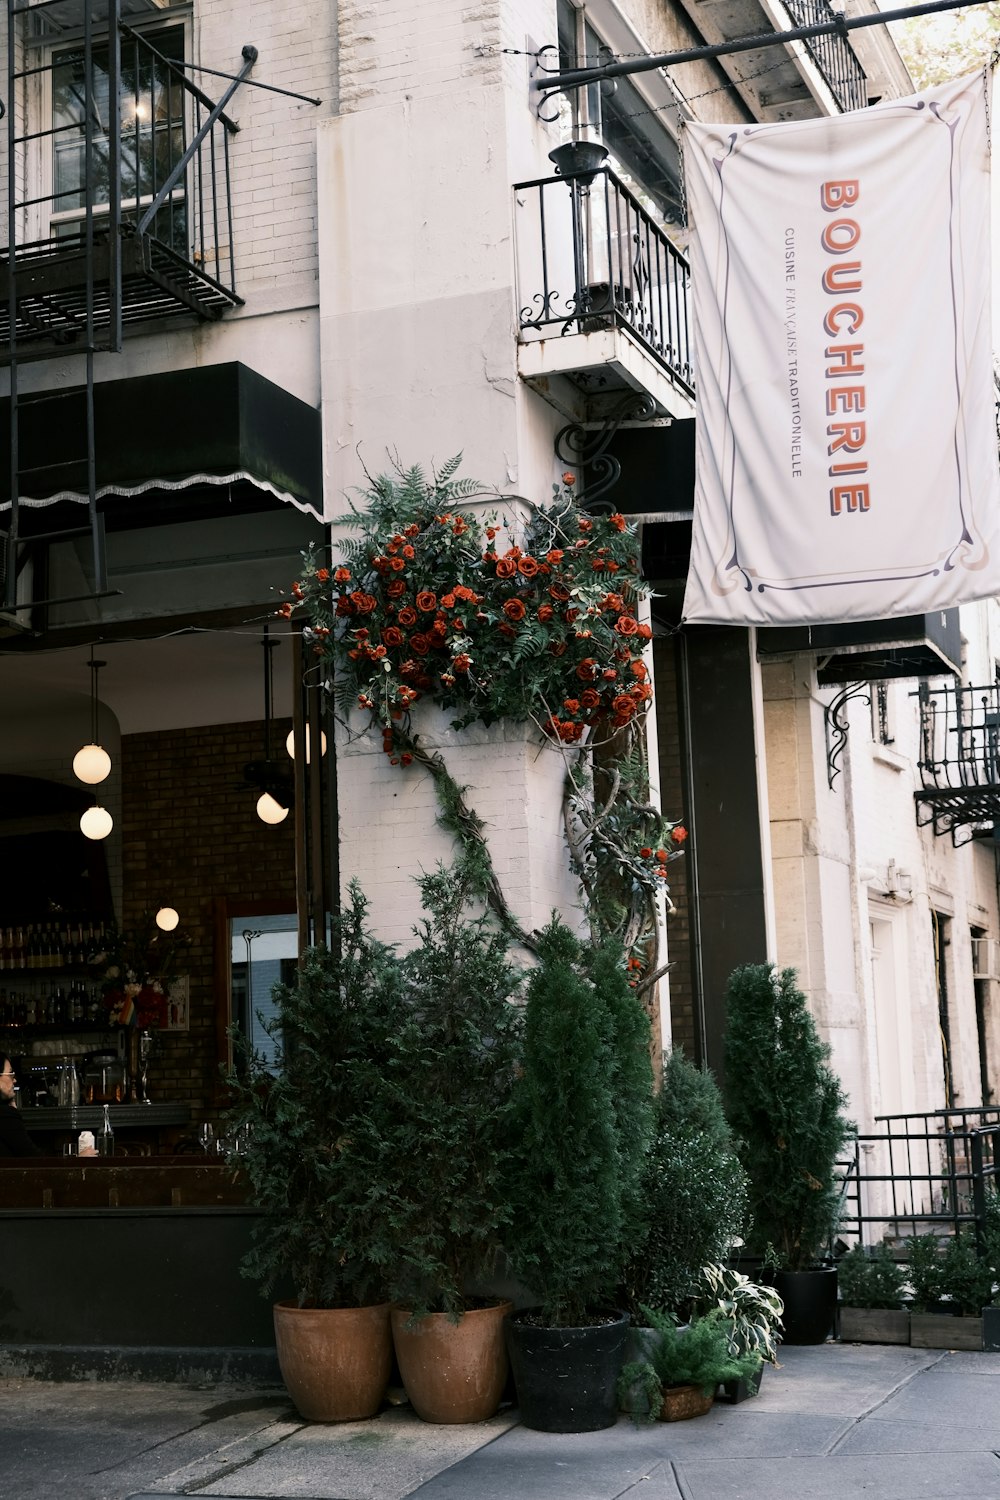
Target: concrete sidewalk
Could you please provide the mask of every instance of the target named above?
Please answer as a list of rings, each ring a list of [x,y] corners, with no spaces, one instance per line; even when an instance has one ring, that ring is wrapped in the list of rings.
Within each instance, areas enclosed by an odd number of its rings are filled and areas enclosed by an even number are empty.
[[[310,1500],[662,1500],[846,1500],[862,1494],[877,1500],[1000,1500],[1000,1355],[945,1353],[904,1348],[830,1345],[782,1349],[780,1370],[766,1370],[760,1397],[735,1407],[717,1404],[709,1415],[694,1421],[638,1428],[623,1418],[614,1429],[587,1435],[547,1435],[522,1428],[513,1409],[476,1426],[438,1427],[422,1423],[405,1407],[390,1408],[371,1422],[333,1426],[302,1423],[281,1389],[133,1383],[56,1383],[0,1380],[0,1472],[5,1493],[20,1500],[124,1500],[176,1494]]]

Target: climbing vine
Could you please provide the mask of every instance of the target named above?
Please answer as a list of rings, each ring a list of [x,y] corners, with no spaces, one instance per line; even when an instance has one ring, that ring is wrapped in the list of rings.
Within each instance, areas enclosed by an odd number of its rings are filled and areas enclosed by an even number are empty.
[[[575,501],[573,474],[564,475],[549,503],[481,513],[470,504],[488,499],[480,484],[456,477],[458,458],[429,478],[419,466],[373,479],[344,519],[348,534],[335,564],[314,548],[304,555],[303,571],[279,613],[304,612],[303,634],[341,717],[362,709],[393,766],[424,768],[434,779],[442,822],[481,869],[484,894],[512,933],[533,947],[533,937],[518,930],[490,863],[484,828],[438,753],[427,750],[417,733],[414,709],[424,699],[451,713],[454,729],[506,720],[532,723],[565,759],[564,825],[573,868],[583,888],[595,933],[620,939],[639,988],[656,979],[654,904],[686,831],[662,817],[650,801],[642,724],[653,697],[645,653],[652,629],[640,617],[642,587],[636,534],[623,515],[590,515]]]

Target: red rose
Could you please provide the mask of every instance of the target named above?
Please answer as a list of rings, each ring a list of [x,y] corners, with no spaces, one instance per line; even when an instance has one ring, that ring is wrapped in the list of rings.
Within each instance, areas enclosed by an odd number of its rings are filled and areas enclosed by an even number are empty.
[[[516,558],[509,555],[497,560],[496,567],[496,577],[508,578],[516,575],[518,566]]]
[[[549,586],[548,592],[551,598],[559,602],[567,602],[570,596],[569,591],[565,586],[560,583],[554,583]]]
[[[563,560],[564,554],[563,550],[559,549],[552,549],[546,555],[546,562],[553,566],[557,566]]]
[[[430,641],[426,635],[418,633],[412,636],[409,643],[412,651],[420,656],[426,655],[430,648]]]
[[[587,688],[581,695],[580,701],[583,709],[590,711],[599,707],[601,701],[600,694],[592,688]]]
[[[517,621],[523,620],[526,614],[526,609],[522,600],[518,598],[513,598],[506,601],[503,607],[503,612],[510,620]]]
[[[643,640],[650,640],[652,637],[652,629],[650,624],[642,623],[637,626],[636,634]]]
[[[352,575],[350,570],[345,566],[340,566],[335,570],[334,577],[335,581],[339,583],[344,583],[350,581]]]
[[[635,713],[635,705],[633,700],[630,696],[624,695],[618,695],[612,702],[612,710],[616,717],[627,720]]]
[[[672,840],[677,843],[682,843],[687,839],[688,835],[687,830],[682,826],[679,825],[672,830],[671,835]]]
[[[618,513],[608,516],[608,521],[617,531],[624,532],[627,524],[624,516]]]
[[[386,591],[387,597],[394,599],[401,597],[406,593],[406,584],[404,580],[400,579],[395,579],[386,584]]]
[[[539,570],[539,565],[536,559],[529,555],[525,555],[518,560],[518,570],[520,574],[526,577],[531,577],[536,575]]]
[[[417,594],[415,603],[418,610],[425,612],[433,612],[437,607],[437,600],[435,595],[432,591],[425,590]]]
[[[417,623],[418,617],[415,610],[410,606],[404,606],[398,613],[397,617],[399,624],[405,627],[410,628]]]
[[[615,627],[616,631],[623,636],[630,636],[638,633],[638,623],[634,617],[628,614],[624,614],[618,617]]]
[[[575,483],[575,476],[572,472],[568,471],[562,474],[562,482],[567,487],[573,487]]]
[[[391,626],[382,631],[382,640],[386,646],[394,648],[401,646],[404,642],[405,638],[403,632],[395,626]]]
[[[578,679],[584,682],[593,681],[597,674],[597,667],[595,659],[591,658],[586,658],[576,667],[576,675]]]
[[[471,665],[471,659],[466,653],[461,653],[453,659],[453,667],[456,672],[463,673],[467,673]]]

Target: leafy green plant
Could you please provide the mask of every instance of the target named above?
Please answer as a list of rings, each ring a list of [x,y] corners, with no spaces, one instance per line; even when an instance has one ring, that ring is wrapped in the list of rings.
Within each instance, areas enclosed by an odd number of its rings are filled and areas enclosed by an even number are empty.
[[[641,1131],[641,1097],[647,1088],[645,1071],[629,1060],[634,1049],[648,1047],[648,1030],[625,1020],[608,1002],[609,986],[590,977],[585,948],[555,916],[539,940],[540,962],[528,981],[522,1068],[512,1094],[512,1118],[517,1150],[511,1173],[512,1221],[505,1240],[514,1271],[539,1297],[542,1317],[552,1326],[580,1326],[613,1298],[620,1280],[628,1218],[628,1168],[623,1174],[624,1133],[635,1138]],[[603,961],[590,960],[590,970],[599,977]],[[630,992],[628,997],[641,1015],[639,1003]]]
[[[642,1302],[683,1317],[703,1290],[703,1266],[726,1258],[734,1241],[745,1231],[747,1216],[747,1177],[739,1162],[716,1082],[677,1050],[665,1059],[661,1086],[656,1097],[652,1141],[645,1160],[641,1193],[646,1209],[645,1231],[632,1241],[624,1282],[631,1312],[637,1318]]]
[[[262,1023],[276,1045],[276,1060],[271,1066],[234,1030],[239,1065],[227,1079],[235,1101],[227,1123],[230,1131],[243,1130],[249,1142],[241,1163],[249,1179],[251,1201],[267,1213],[254,1229],[252,1247],[240,1267],[244,1275],[259,1280],[265,1296],[283,1275],[291,1278],[300,1306],[327,1307],[366,1305],[383,1301],[399,1238],[394,1195],[384,1187],[395,1179],[396,1165],[387,1148],[387,1132],[392,1122],[391,1099],[384,1083],[388,1059],[387,1038],[397,1035],[407,1016],[399,966],[391,950],[374,940],[366,929],[366,902],[356,883],[334,934],[334,952],[316,948],[305,953],[296,984],[275,986],[276,1018]]]
[[[905,1277],[903,1268],[895,1259],[888,1245],[884,1241],[869,1249],[859,1244],[847,1251],[837,1264],[840,1301],[846,1306],[870,1309],[898,1310],[903,1304]]]
[[[727,992],[726,1093],[730,1123],[739,1142],[740,1157],[749,1178],[752,1247],[772,1255],[780,1269],[795,1272],[815,1265],[838,1224],[841,1198],[836,1165],[854,1129],[844,1112],[847,1100],[839,1080],[829,1065],[830,1049],[820,1038],[792,968],[778,972],[771,963],[741,967],[731,975]]]
[[[479,873],[460,864],[454,872],[442,868],[419,879],[425,917],[414,932],[418,942],[399,962],[406,1004],[395,1034],[389,1037],[382,1086],[389,1106],[382,1127],[384,1148],[397,1167],[390,1181],[370,1184],[373,1200],[386,1191],[392,1198],[394,1252],[389,1281],[391,1297],[419,1314],[438,1310],[457,1316],[464,1307],[468,1284],[488,1271],[500,1247],[510,1212],[506,1191],[510,1160],[509,1097],[519,1053],[521,1012],[512,1002],[522,979],[507,957],[507,937],[484,915],[475,915],[472,904]]]
[[[734,1355],[752,1354],[760,1361],[776,1364],[779,1335],[782,1329],[783,1301],[774,1288],[751,1281],[749,1277],[722,1264],[710,1264],[703,1267],[702,1274],[708,1290],[696,1303],[699,1317],[712,1310],[720,1311],[729,1327],[729,1352]]]
[[[932,1233],[911,1238],[906,1242],[914,1309],[925,1313],[937,1304],[950,1304],[962,1315],[979,1316],[981,1309],[993,1301],[1000,1273],[1000,1243],[994,1235],[988,1234],[982,1250],[977,1247],[975,1236],[971,1229],[960,1228],[942,1247],[936,1235]]]
[[[618,1381],[619,1400],[633,1404],[636,1386],[648,1402],[648,1412],[638,1414],[638,1420],[653,1420],[662,1402],[664,1389],[671,1386],[695,1385],[709,1396],[721,1382],[751,1378],[761,1362],[756,1354],[732,1354],[730,1346],[730,1331],[727,1318],[717,1308],[680,1329],[672,1318],[653,1309],[644,1308],[644,1316],[658,1337],[650,1342],[648,1358],[626,1364]]]

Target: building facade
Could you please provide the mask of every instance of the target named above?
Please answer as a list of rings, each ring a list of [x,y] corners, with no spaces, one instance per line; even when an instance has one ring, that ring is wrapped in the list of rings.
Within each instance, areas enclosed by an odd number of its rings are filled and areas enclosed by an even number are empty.
[[[551,73],[612,56],[641,58],[798,25],[812,17],[800,2],[707,4],[686,0],[496,0],[251,6],[247,0],[84,0],[8,3],[6,375],[6,591],[0,642],[0,785],[4,785],[6,1034],[41,1059],[100,1038],[23,1016],[27,927],[132,924],[164,904],[177,909],[189,937],[187,1026],[157,1038],[155,1086],[196,1120],[216,1111],[230,1019],[253,1012],[266,976],[323,928],[336,886],[357,875],[369,894],[379,935],[404,942],[419,912],[413,875],[449,854],[426,777],[389,769],[378,745],[328,721],[330,752],[305,763],[305,727],[318,739],[322,709],[294,634],[274,616],[306,545],[323,541],[352,489],[397,462],[433,468],[455,455],[505,503],[545,499],[568,468],[587,496],[638,519],[652,604],[656,714],[650,725],[651,771],[665,811],[691,829],[666,930],[673,968],[655,1013],[657,1037],[722,1070],[725,977],[740,962],[795,966],[864,1126],[878,1115],[990,1102],[1000,1050],[994,999],[999,926],[990,798],[965,798],[967,819],[923,794],[953,773],[955,794],[992,787],[990,709],[950,689],[997,682],[1000,639],[992,603],[940,617],[807,632],[678,626],[689,543],[697,385],[691,360],[681,136],[684,120],[780,121],[838,112],[909,91],[907,74],[882,28],[681,64],[560,91]],[[529,927],[576,906],[557,810],[563,765],[527,735],[425,726],[491,828],[493,861],[516,915]],[[113,773],[99,791],[80,791],[71,758],[92,730],[91,686]],[[86,844],[74,828],[95,796],[115,820],[107,840]],[[271,826],[254,812],[265,793],[289,814]],[[938,730],[962,755],[928,749]],[[584,162],[575,141],[604,148]],[[294,720],[299,755],[283,748]]]

